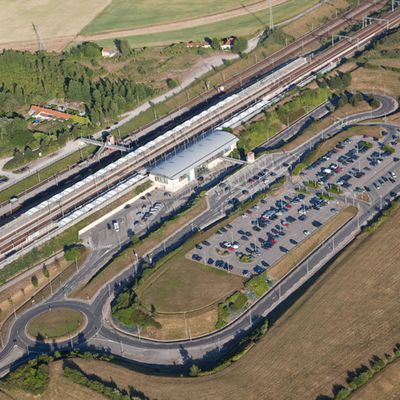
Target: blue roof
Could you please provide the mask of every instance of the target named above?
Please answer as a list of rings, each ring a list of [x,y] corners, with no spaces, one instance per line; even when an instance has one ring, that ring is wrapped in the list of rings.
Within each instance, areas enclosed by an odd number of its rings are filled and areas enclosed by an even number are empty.
[[[198,139],[190,144],[184,149],[180,150],[175,154],[166,159],[150,170],[151,174],[164,176],[170,179],[174,179],[183,175],[193,169],[203,164],[229,146],[238,141],[238,138],[234,135],[228,132],[220,130],[216,130],[206,135],[203,135]]]

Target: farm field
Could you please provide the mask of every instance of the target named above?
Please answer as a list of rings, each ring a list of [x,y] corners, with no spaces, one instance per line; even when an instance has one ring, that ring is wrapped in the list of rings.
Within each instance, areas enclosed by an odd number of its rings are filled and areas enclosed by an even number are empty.
[[[91,360],[76,360],[87,373],[93,373],[107,379],[114,376],[117,385],[126,387],[134,382],[136,388],[151,398],[168,399],[189,399],[195,392],[198,399],[218,398],[279,399],[314,399],[319,395],[331,396],[333,384],[344,384],[348,371],[367,363],[374,354],[381,356],[398,342],[398,334],[400,327],[400,311],[398,307],[398,293],[400,289],[400,273],[396,254],[400,246],[400,210],[396,212],[373,233],[361,237],[345,250],[318,280],[271,328],[264,338],[247,355],[227,369],[212,376],[197,378],[175,378],[144,375],[118,367]]]
[[[102,45],[110,45],[116,36],[126,38],[132,47],[165,45],[174,42],[193,40],[201,40],[208,36],[220,38],[230,35],[245,36],[249,37],[265,29],[268,24],[269,18],[269,14],[264,10],[252,12],[244,11],[241,16],[236,16],[232,17],[227,15],[223,18],[219,16],[204,18],[197,21],[183,21],[178,23],[161,25],[153,27],[138,28],[115,32],[101,33],[77,37],[76,41],[89,40],[93,40]],[[274,23],[276,24],[289,19],[305,11],[319,1],[316,0],[288,0],[279,4],[274,7]]]
[[[6,0],[0,0],[0,6],[1,10],[0,19],[0,47],[12,47],[17,49],[19,46],[15,42],[21,42],[22,48],[30,48],[37,51],[38,46],[32,23],[36,24],[45,42],[46,48],[53,50],[60,50],[66,46],[101,10],[111,2],[111,0],[93,0],[85,2],[80,2],[76,0],[66,0],[62,1],[52,0],[28,0],[23,2],[19,2]]]
[[[251,4],[259,4],[264,2],[257,0],[245,0],[241,2],[234,0],[224,0],[218,1],[212,0],[208,0],[192,3],[189,7],[186,0],[171,0],[167,2],[162,0],[138,0],[134,2],[127,0],[112,0],[110,4],[100,13],[82,30],[82,34],[92,34],[101,32],[114,31],[163,24],[215,14],[234,9],[242,9]],[[162,8],[163,12],[154,12]],[[279,1],[274,0],[275,4]]]

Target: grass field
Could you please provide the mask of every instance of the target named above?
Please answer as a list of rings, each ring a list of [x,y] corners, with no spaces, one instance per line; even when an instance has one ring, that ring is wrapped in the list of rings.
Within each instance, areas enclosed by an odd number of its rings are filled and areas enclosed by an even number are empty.
[[[12,43],[22,41],[27,41],[32,42],[32,48],[38,49],[38,46],[32,23],[36,24],[48,48],[56,50],[60,50],[106,6],[110,3],[110,0],[93,0],[85,2],[80,2],[76,0],[66,0],[62,1],[54,0],[28,0],[23,2],[4,0],[0,0],[0,47],[7,43]],[[68,37],[65,41],[64,37]]]
[[[400,92],[400,73],[388,70],[381,69],[378,71],[372,70],[365,68],[360,68],[352,73],[352,79],[351,90],[358,91],[365,91],[378,92],[393,96],[399,96]],[[377,74],[379,75],[379,81],[372,78]]]
[[[249,37],[253,35],[258,31],[263,31],[268,24],[269,20],[268,12],[262,11],[228,19],[217,22],[190,27],[191,28],[171,30],[163,32],[142,34],[137,30],[130,36],[128,31],[117,34],[128,40],[132,47],[153,46],[164,45],[169,43],[192,40],[200,40],[207,36],[218,37],[224,37],[230,35],[245,36]],[[319,1],[315,0],[290,0],[274,7],[274,22],[277,23],[284,21],[306,10]],[[100,34],[99,35],[85,36],[86,40],[88,37],[102,45],[110,45],[115,34],[112,34],[108,40],[104,35]]]
[[[206,0],[199,2],[195,2],[188,6],[187,0],[169,0],[168,2],[160,0],[138,0],[134,2],[127,0],[112,0],[112,2],[83,29],[82,33],[87,34],[92,34],[100,32],[127,29],[131,29],[139,27],[156,25],[168,22],[168,23],[181,20],[194,18],[237,8],[253,3],[257,3],[257,0],[245,0],[241,2],[234,0]],[[154,11],[163,9],[161,13]]]
[[[184,250],[164,264],[160,272],[144,283],[143,287],[139,286],[138,295],[143,302],[148,305],[153,304],[159,312],[170,312],[177,313],[201,308],[223,299],[236,290],[242,287],[242,278],[238,276],[229,274],[221,270],[203,265],[185,258]]]
[[[111,375],[118,386],[127,386],[135,382],[135,387],[151,398],[166,399],[190,399],[195,392],[197,399],[221,399],[234,398],[287,400],[296,399],[314,399],[321,394],[331,396],[332,384],[345,382],[347,371],[365,363],[375,354],[381,356],[399,341],[400,311],[398,304],[398,295],[400,288],[400,273],[397,254],[400,249],[400,211],[396,211],[377,231],[368,235],[364,234],[345,250],[309,290],[272,326],[267,334],[247,355],[227,369],[212,376],[197,378],[175,378],[144,375],[112,365],[90,360],[77,360],[78,364],[85,370],[108,379]]]
[[[44,339],[55,339],[67,336],[71,334],[73,335],[83,327],[85,318],[80,312],[66,308],[57,308],[57,309],[44,312],[33,318],[27,326],[27,331],[30,336],[35,338],[40,337]]]

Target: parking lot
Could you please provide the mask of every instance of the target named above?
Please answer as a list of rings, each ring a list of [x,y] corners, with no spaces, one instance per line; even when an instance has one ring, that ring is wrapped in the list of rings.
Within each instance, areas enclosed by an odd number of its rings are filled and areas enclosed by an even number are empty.
[[[248,209],[239,217],[221,229],[207,240],[197,244],[187,255],[190,259],[246,277],[259,274],[265,271],[319,228],[341,210],[341,206],[335,202],[328,202],[312,195],[306,195],[293,191],[285,191],[284,194],[259,201],[260,203]]]
[[[398,183],[396,183],[398,174],[400,155],[400,146],[397,142],[397,136],[393,135],[384,143],[368,137],[356,136],[340,142],[337,146],[307,168],[303,174],[303,179],[317,182],[322,185],[327,189],[334,187],[340,188],[340,191],[350,194],[356,193],[373,192],[380,196],[384,194]]]
[[[156,189],[142,196],[134,202],[128,204],[120,211],[116,213],[107,220],[98,224],[85,235],[90,236],[94,246],[98,248],[119,245],[132,235],[142,235],[163,217],[173,212],[186,202],[190,193],[185,191],[176,197],[161,190]]]

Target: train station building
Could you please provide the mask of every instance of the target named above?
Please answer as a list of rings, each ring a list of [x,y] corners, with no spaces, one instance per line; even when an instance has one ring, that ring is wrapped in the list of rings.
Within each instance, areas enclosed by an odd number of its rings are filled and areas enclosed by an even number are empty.
[[[238,138],[232,134],[228,132],[220,130],[215,130],[210,133],[200,137],[175,153],[170,154],[166,159],[160,162],[154,167],[150,169],[150,179],[155,182],[158,187],[164,190],[173,192],[177,191],[190,182],[195,180],[205,172],[214,168],[222,161],[222,157],[230,154],[236,147]]]

